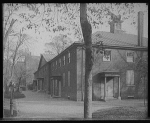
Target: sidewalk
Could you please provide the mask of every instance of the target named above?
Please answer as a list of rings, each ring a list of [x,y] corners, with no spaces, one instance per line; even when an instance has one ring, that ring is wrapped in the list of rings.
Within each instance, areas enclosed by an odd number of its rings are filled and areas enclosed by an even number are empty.
[[[84,110],[84,102],[79,101],[79,102],[66,99],[58,98],[51,98],[48,94],[29,91],[24,91],[23,93],[25,94],[26,98],[18,99],[17,98],[16,103],[18,111],[18,115],[16,118],[22,119],[23,118],[27,119],[32,118],[50,118],[54,119],[71,118],[83,118]],[[142,100],[114,100],[112,101],[105,102],[99,101],[93,101],[92,104],[92,112],[96,112],[98,110],[106,109],[116,107],[126,107],[124,106],[130,107],[139,106],[144,106],[144,101]]]

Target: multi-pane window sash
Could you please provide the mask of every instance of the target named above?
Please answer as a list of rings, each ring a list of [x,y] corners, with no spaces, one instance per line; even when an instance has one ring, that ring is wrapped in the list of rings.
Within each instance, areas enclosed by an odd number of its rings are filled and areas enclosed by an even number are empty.
[[[63,65],[65,65],[65,56],[63,56]]]
[[[129,87],[130,86],[134,85],[134,70],[127,70],[126,75],[126,83]]]
[[[57,59],[56,61],[56,69],[57,67]]]
[[[52,70],[54,70],[54,61],[52,64]]]
[[[63,88],[65,85],[65,73],[63,73]]]
[[[70,52],[68,52],[68,63],[70,63]]]
[[[61,59],[59,59],[59,67],[61,67]]]
[[[111,51],[110,50],[107,50],[103,51],[103,61],[111,61]]]
[[[127,51],[126,54],[127,62],[134,62],[134,52],[132,51]]]
[[[70,86],[70,71],[68,71],[68,86]]]

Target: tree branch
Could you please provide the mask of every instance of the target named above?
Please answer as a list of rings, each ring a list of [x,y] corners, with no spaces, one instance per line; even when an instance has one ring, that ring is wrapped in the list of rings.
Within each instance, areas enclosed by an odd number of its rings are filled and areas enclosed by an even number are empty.
[[[10,33],[13,26],[16,21],[17,20],[12,19],[11,23],[7,31],[6,32],[5,36],[4,34],[3,43],[3,51],[4,53],[6,43],[7,41],[7,39]]]

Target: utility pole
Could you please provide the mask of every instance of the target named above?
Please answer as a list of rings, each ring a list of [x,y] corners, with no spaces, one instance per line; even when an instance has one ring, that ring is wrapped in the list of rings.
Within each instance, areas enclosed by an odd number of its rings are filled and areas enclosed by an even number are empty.
[[[84,117],[85,119],[92,118],[91,101],[92,103],[92,68],[93,64],[92,47],[92,37],[91,39],[92,32],[92,28],[90,23],[88,22],[87,17],[87,5],[84,3],[83,5],[81,2],[80,7],[80,20],[82,32],[84,40],[85,50],[85,87],[84,91],[85,89],[84,104]]]

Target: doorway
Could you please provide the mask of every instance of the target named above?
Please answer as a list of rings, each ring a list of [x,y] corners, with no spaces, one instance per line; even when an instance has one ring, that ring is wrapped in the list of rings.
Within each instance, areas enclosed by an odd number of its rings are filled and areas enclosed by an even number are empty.
[[[114,97],[113,91],[114,93],[114,86],[113,88],[114,83],[113,85],[114,82],[113,79],[114,81],[113,77],[107,77],[106,82],[106,97]]]
[[[61,81],[58,79],[56,78],[52,80],[53,88],[53,97],[61,97]]]

